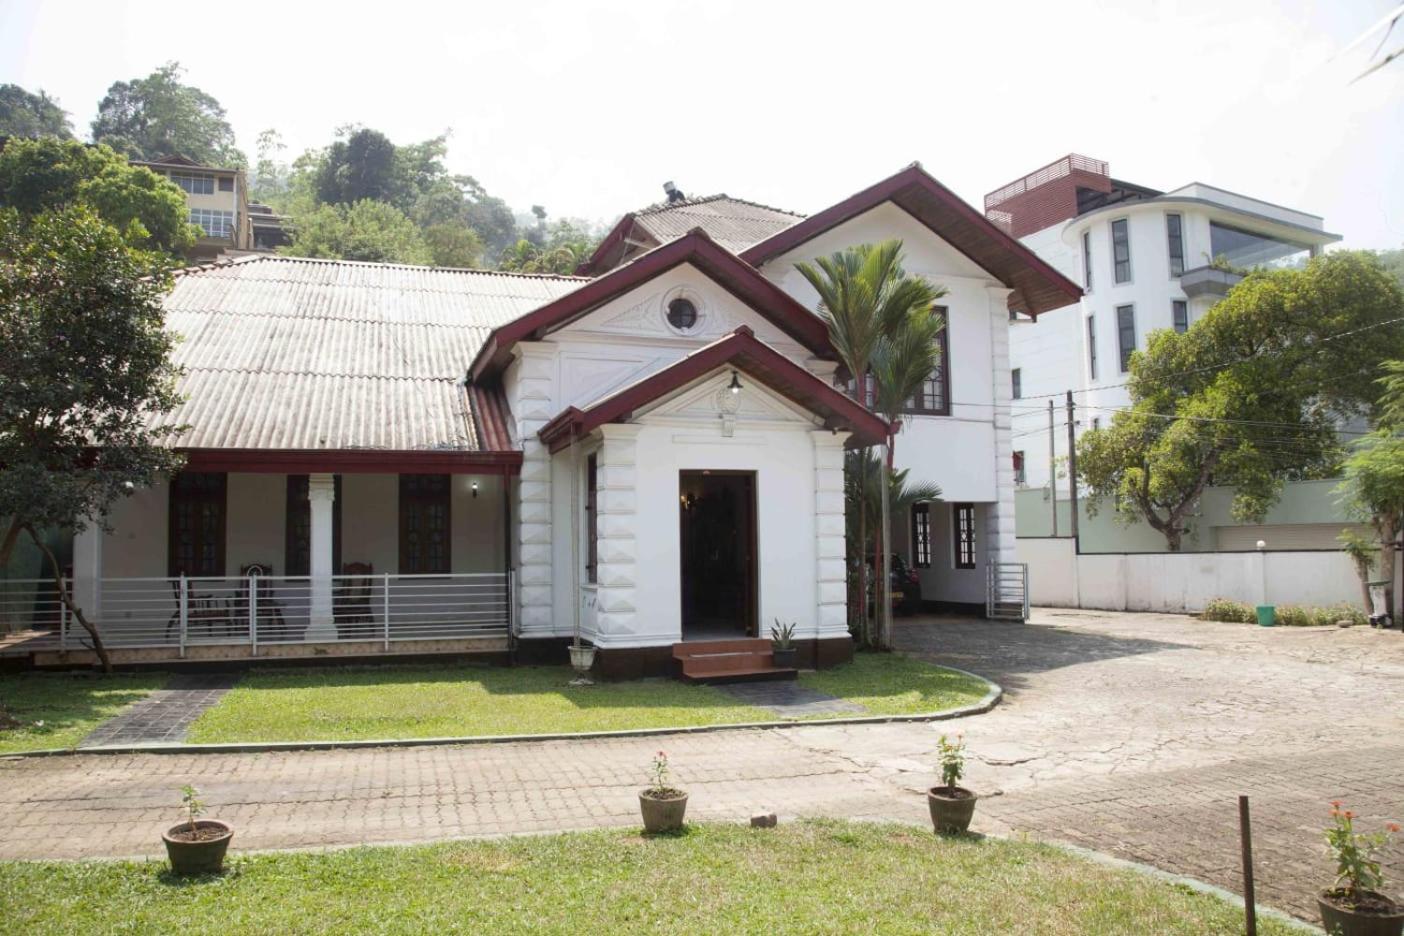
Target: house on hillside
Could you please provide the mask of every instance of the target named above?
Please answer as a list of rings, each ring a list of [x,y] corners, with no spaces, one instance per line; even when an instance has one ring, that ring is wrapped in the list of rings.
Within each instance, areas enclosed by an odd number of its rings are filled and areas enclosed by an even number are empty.
[[[185,193],[191,224],[200,228],[202,233],[189,253],[189,260],[201,262],[237,256],[256,250],[272,250],[289,242],[287,218],[276,214],[267,206],[249,202],[246,175],[242,169],[205,166],[184,156],[170,155],[155,161],[132,160],[132,164],[142,166],[168,179]]]
[[[794,622],[802,665],[830,665],[852,655],[845,611],[843,457],[846,448],[880,442],[888,425],[849,396],[814,295],[794,264],[853,245],[901,237],[908,270],[945,286],[942,363],[902,421],[896,460],[943,489],[943,500],[894,519],[896,545],[918,569],[925,602],[983,608],[991,569],[1015,561],[1009,402],[1009,322],[1077,302],[1082,290],[915,165],[807,218],[724,196],[682,199],[627,214],[575,277],[425,268],[257,255],[181,272],[166,302],[187,402],[161,422],[188,427],[176,443],[189,460],[182,473],[117,505],[106,533],[91,529],[73,543],[77,594],[127,660],[513,651],[518,659],[561,661],[573,633],[597,649],[596,668],[607,676],[669,671],[676,643],[765,636],[773,621]],[[28,649],[39,664],[63,658],[52,637]]]

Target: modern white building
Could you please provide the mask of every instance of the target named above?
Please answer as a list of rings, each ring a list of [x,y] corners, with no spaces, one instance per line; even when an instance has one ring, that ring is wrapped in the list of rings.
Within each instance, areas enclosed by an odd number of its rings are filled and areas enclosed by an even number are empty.
[[[606,675],[671,671],[677,643],[765,637],[773,621],[794,623],[802,666],[848,659],[843,476],[844,449],[881,440],[889,425],[849,397],[815,297],[794,264],[855,245],[900,237],[907,270],[945,287],[942,362],[904,418],[896,449],[898,464],[941,486],[944,499],[893,520],[898,539],[918,570],[926,603],[983,607],[989,564],[1015,562],[1014,482],[1009,423],[1011,318],[1038,316],[1077,300],[1082,290],[914,164],[809,218],[724,196],[679,198],[625,216],[575,278],[257,256],[181,273],[166,304],[187,402],[161,424],[188,427],[173,442],[188,458],[182,473],[117,505],[106,534],[94,526],[74,543],[75,590],[120,646],[158,657],[464,652],[514,652],[518,658],[560,661],[577,631]]]
[[[1050,477],[1049,399],[1056,405],[1051,451],[1060,466],[1068,451],[1064,393],[1072,391],[1077,404],[1076,431],[1094,427],[1131,402],[1125,384],[1130,356],[1157,329],[1187,330],[1242,277],[1228,270],[1287,263],[1314,255],[1341,236],[1327,232],[1320,217],[1196,182],[1166,192],[1112,178],[1104,161],[1070,154],[986,195],[985,216],[1084,289],[1081,302],[1030,320],[1022,317],[1011,329],[1012,444],[1024,487],[1046,487]],[[1067,482],[1064,476],[1058,485],[1065,494]]]

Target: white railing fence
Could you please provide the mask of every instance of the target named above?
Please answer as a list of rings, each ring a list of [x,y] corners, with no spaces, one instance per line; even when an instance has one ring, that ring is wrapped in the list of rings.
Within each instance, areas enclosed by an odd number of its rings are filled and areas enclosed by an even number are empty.
[[[1029,619],[1029,576],[1027,563],[989,563],[987,567],[987,588],[986,617],[993,619],[1007,619],[1023,621]]]
[[[114,648],[177,647],[182,653],[191,645],[259,645],[375,641],[387,650],[396,642],[506,636],[510,623],[511,573],[466,573],[445,575],[339,575],[317,580],[309,576],[270,576],[143,578],[106,578],[97,583],[69,583],[88,620],[96,620],[105,644]],[[60,600],[53,581],[29,579],[0,582],[0,629],[10,632],[32,630],[51,631],[62,650],[84,647],[89,639]]]

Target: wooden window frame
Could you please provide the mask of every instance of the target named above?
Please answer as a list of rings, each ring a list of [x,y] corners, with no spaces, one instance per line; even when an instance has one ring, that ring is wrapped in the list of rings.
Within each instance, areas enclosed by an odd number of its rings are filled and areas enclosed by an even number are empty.
[[[930,505],[926,502],[919,502],[912,505],[911,512],[911,556],[913,568],[926,569],[931,568],[931,540]]]
[[[587,584],[598,584],[598,452],[587,455],[585,468],[586,478],[586,494],[584,507],[586,514],[586,563],[585,568]]]
[[[221,577],[225,575],[228,504],[228,474],[221,472],[183,472],[172,476],[169,486],[168,517],[168,575],[173,578],[183,574],[193,577]],[[214,504],[217,508],[216,530],[211,569],[183,569],[179,563],[177,549],[179,538],[181,509],[185,504]],[[220,478],[217,489],[195,490],[192,483],[197,478]]]
[[[953,541],[954,568],[961,570],[973,570],[977,566],[975,518],[974,503],[957,503],[952,505]]]
[[[452,565],[452,484],[453,474],[400,474],[398,478],[398,523],[399,527],[398,566],[400,575],[424,574],[429,575],[451,575]],[[412,510],[430,507],[442,504],[444,510],[445,532],[441,568],[417,568],[412,566],[408,548],[410,519]],[[411,479],[419,478],[444,478],[442,494],[408,490],[413,484]]]
[[[932,313],[943,316],[945,324],[937,338],[939,350],[938,375],[928,375],[921,391],[904,407],[903,412],[918,415],[947,416],[951,415],[951,360],[949,336],[950,328],[949,307],[938,305],[932,307]],[[940,396],[939,405],[932,406],[929,402],[932,395],[929,391],[934,388],[938,389]]]

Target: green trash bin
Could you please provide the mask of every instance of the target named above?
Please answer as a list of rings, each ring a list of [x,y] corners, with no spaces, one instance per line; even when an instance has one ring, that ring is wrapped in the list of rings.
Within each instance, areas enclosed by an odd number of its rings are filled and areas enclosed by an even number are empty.
[[[1271,605],[1260,605],[1256,607],[1257,623],[1261,626],[1270,627],[1275,625],[1275,606]]]

